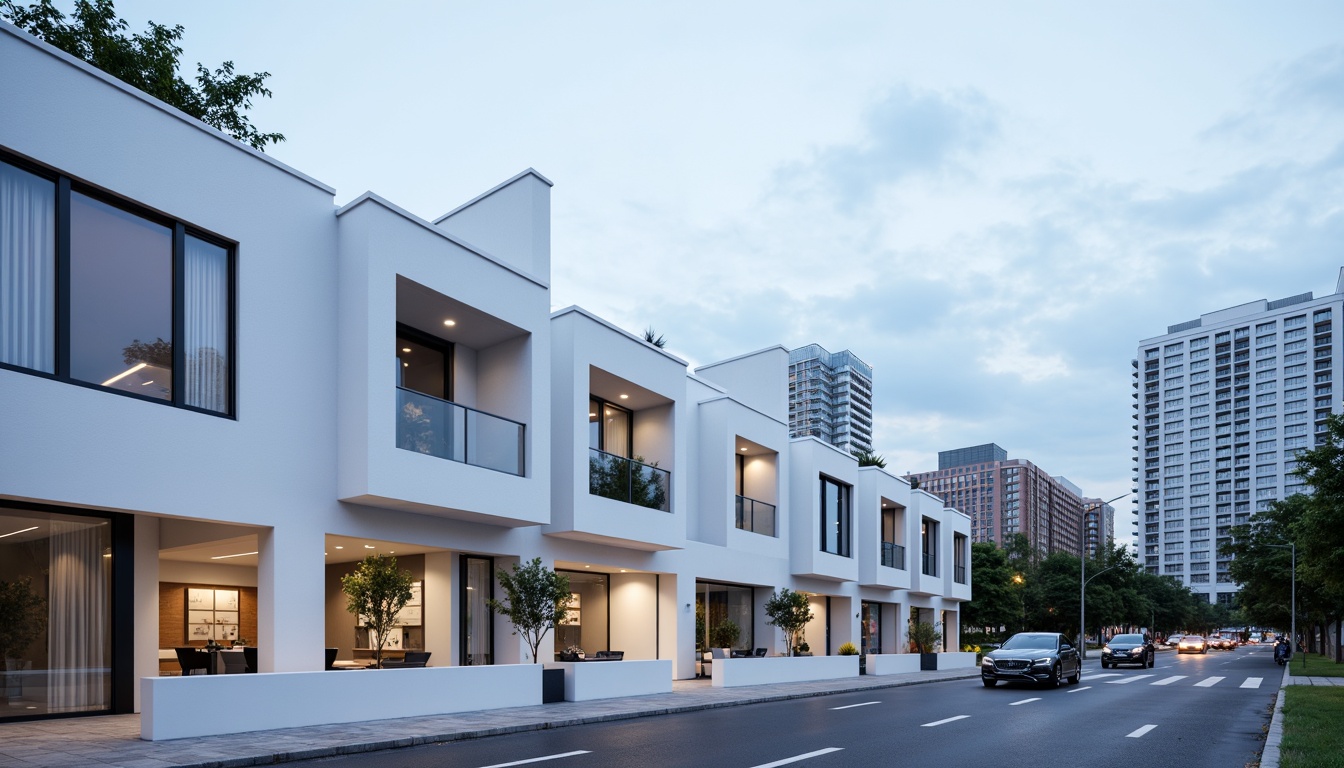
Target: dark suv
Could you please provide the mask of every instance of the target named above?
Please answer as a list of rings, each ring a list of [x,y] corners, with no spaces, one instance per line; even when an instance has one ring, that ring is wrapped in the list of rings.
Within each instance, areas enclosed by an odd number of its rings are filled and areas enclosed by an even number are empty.
[[[1142,667],[1153,668],[1155,658],[1155,646],[1147,634],[1120,634],[1112,637],[1102,648],[1101,665],[1103,669],[1117,666],[1121,664],[1137,664]]]
[[[981,666],[982,680],[985,687],[993,687],[999,682],[1028,682],[1057,687],[1062,679],[1075,685],[1081,677],[1081,661],[1078,651],[1067,637],[1058,633],[1033,632],[1015,634],[1002,644],[999,648],[984,655]]]

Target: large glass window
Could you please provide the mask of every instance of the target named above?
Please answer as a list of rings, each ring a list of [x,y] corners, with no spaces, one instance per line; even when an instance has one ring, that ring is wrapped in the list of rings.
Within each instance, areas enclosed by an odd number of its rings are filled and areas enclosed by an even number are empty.
[[[933,576],[938,576],[938,523],[925,517],[921,524],[922,574]]]
[[[610,650],[609,639],[609,598],[610,578],[607,574],[588,571],[559,571],[569,577],[571,595],[567,621],[555,629],[555,652],[557,656],[569,650],[583,651],[586,656],[591,656],[601,650]]]
[[[865,656],[871,653],[878,654],[882,653],[881,630],[882,604],[868,601],[861,601],[861,654]]]
[[[463,555],[461,559],[460,600],[462,611],[460,618],[461,624],[461,641],[460,664],[464,666],[479,665],[489,665],[493,663],[493,613],[488,606],[488,602],[493,596],[493,558]]]
[[[450,371],[451,343],[418,332],[406,326],[398,325],[396,340],[396,355],[398,362],[398,386],[443,400],[451,400]]]
[[[699,653],[715,647],[729,647],[736,650],[746,651],[754,648],[754,588],[711,582],[696,582],[696,646]],[[738,640],[729,645],[715,645],[715,641],[722,641],[732,636],[735,628]]]
[[[112,707],[112,526],[107,518],[85,517],[0,507],[0,657],[6,661],[0,672],[0,720],[53,714],[109,711]]]
[[[821,551],[846,557],[850,556],[851,523],[850,500],[851,487],[822,476],[820,483],[821,509]]]
[[[0,161],[0,364],[173,404],[223,414],[232,411],[233,254],[230,248],[188,230],[186,225],[136,211],[65,177]]]
[[[55,369],[55,312],[56,290],[55,211],[56,185],[52,182],[0,161],[0,362],[52,374]]]
[[[590,448],[625,458],[631,458],[632,448],[631,442],[632,438],[631,427],[632,415],[629,410],[593,397],[590,401]]]

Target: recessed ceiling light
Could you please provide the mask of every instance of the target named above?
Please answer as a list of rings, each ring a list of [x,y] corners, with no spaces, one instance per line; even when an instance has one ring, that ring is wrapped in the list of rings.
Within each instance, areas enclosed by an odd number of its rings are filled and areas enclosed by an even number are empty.
[[[405,362],[403,362],[403,367],[409,367],[409,364]]]
[[[622,400],[629,399],[629,395],[627,394],[620,394],[619,396]]]
[[[598,415],[594,412],[590,412],[589,417],[590,415],[590,418],[596,417]]]
[[[409,353],[413,350],[412,349],[408,347],[404,347],[401,351],[405,353]]]
[[[143,362],[103,382],[101,386],[109,386],[121,379],[144,368],[149,364]]]
[[[0,535],[0,538],[3,538],[38,529],[38,526],[33,526],[28,528],[27,528]]]
[[[456,325],[456,321],[451,319],[447,319],[443,321],[445,326],[452,327]]]
[[[254,551],[252,552],[240,553],[222,556],[214,556],[209,559],[215,560],[227,559],[258,554],[258,552]]]
[[[621,569],[620,571],[621,573],[625,573],[627,572],[626,569]]]
[[[747,447],[742,447],[741,446],[740,451],[745,452],[748,450]]]
[[[470,586],[468,586],[465,588],[469,591],[474,591],[474,587]]]
[[[365,550],[366,549],[374,549],[377,548],[373,545],[367,545],[368,544],[364,545]]]
[[[328,556],[329,553],[325,552],[324,551],[324,556]]]
[[[338,545],[334,547],[334,548],[338,550],[342,550],[343,548],[343,546]]]
[[[584,568],[587,569],[592,567],[589,565],[585,565]]]

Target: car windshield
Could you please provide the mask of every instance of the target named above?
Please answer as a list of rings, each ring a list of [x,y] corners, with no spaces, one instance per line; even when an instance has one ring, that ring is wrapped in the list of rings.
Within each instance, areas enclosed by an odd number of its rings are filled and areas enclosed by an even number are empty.
[[[1204,637],[1190,635],[1183,638],[1182,642],[1187,642],[1192,644],[1204,641]]]
[[[1114,636],[1110,642],[1114,644],[1143,644],[1144,641],[1142,636],[1137,634],[1123,634]]]
[[[1035,649],[1047,649],[1054,650],[1057,645],[1057,635],[1046,633],[1022,633],[1012,636],[1000,647],[1008,650]]]

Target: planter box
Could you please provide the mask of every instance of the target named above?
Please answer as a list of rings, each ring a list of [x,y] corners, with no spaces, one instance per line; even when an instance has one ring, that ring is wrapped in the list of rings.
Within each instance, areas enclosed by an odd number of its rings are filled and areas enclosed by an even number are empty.
[[[551,662],[544,664],[547,671],[564,672],[564,701],[582,701],[672,692],[673,669],[671,660],[622,661]],[[718,666],[723,660],[715,660],[714,667]]]
[[[886,675],[911,673],[921,671],[920,654],[871,654],[867,655],[866,670],[867,675]]]
[[[565,677],[563,669],[554,669],[547,667],[542,671],[543,682],[542,703],[546,704],[563,702],[565,698]]]
[[[141,679],[141,739],[161,740],[284,728],[474,711],[541,704],[542,664],[511,665],[190,676]]]
[[[938,669],[971,669],[977,667],[977,655],[973,652],[948,652],[938,654]]]
[[[920,653],[920,671],[933,671],[939,669],[938,658],[940,654],[934,653]]]
[[[731,687],[788,682],[799,682],[857,677],[859,672],[859,656],[774,657],[739,659],[716,659],[713,664],[712,687]]]

